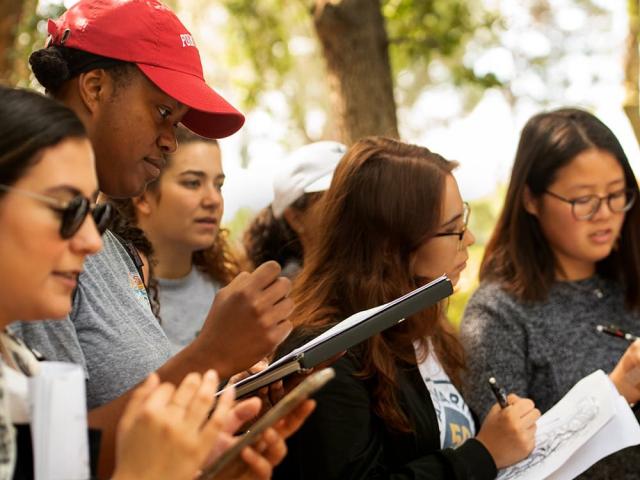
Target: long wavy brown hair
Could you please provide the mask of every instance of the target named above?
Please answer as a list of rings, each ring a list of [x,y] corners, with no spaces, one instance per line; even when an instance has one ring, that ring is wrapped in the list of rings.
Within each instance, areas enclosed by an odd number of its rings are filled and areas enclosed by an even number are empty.
[[[294,287],[293,298],[297,306],[291,318],[298,330],[322,328],[340,321],[353,313],[393,300],[429,280],[412,276],[412,255],[418,246],[434,235],[441,222],[441,214],[446,179],[456,164],[424,148],[381,137],[370,137],[359,141],[351,147],[336,169],[331,186],[321,200],[320,213],[324,234],[311,249],[308,260]],[[357,348],[362,367],[357,376],[372,382],[374,411],[388,427],[401,431],[411,431],[412,427],[399,405],[397,395],[397,368],[416,365],[416,355],[412,342],[420,342],[421,362],[427,355],[429,337],[444,368],[454,383],[458,383],[464,364],[463,350],[444,315],[441,305],[422,312],[394,327],[371,338]]]

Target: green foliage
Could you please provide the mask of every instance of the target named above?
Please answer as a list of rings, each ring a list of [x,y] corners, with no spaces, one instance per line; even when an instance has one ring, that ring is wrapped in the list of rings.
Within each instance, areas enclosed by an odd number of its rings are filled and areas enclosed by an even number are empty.
[[[331,131],[324,60],[316,37],[311,15],[314,0],[221,0],[229,15],[228,28],[229,58],[231,63],[234,86],[239,86],[243,92],[244,107],[249,110],[259,105],[269,111],[269,102],[264,100],[265,94],[272,90],[284,95],[289,112],[290,127],[306,141],[317,140],[306,128],[306,114],[312,111],[323,111],[328,121],[324,131]],[[499,16],[482,11],[482,0],[382,0],[382,10],[388,31],[392,69],[395,77],[406,71],[412,72],[397,89],[403,90],[398,97],[408,107],[428,85],[442,82],[442,78],[433,79],[428,68],[433,60],[438,60],[447,72],[447,81],[464,88],[470,96],[465,103],[469,108],[473,106],[484,89],[501,85],[494,74],[477,75],[471,66],[465,64],[465,46],[475,38],[490,42],[494,37],[492,30],[499,24]]]
[[[475,0],[423,0],[419,1],[409,0],[386,0],[383,5],[383,13],[385,17],[391,48],[391,56],[396,72],[408,68],[427,67],[433,59],[443,60],[449,69],[455,83],[478,83],[484,87],[500,85],[494,75],[486,78],[476,76],[471,68],[465,67],[462,63],[465,46],[481,32],[492,38],[491,30],[499,25],[499,16],[482,10],[482,2]]]
[[[62,14],[65,10],[61,0],[47,4],[43,6],[36,7],[38,3],[36,0],[30,0],[25,2],[22,17],[17,32],[15,46],[10,54],[14,67],[12,74],[9,79],[10,83],[17,86],[26,87],[37,88],[38,85],[31,73],[28,61],[29,55],[35,50],[43,47],[47,36],[47,18],[55,18]]]
[[[484,245],[474,245],[469,250],[469,256],[468,266],[465,272],[465,276],[461,280],[460,284],[454,293],[450,298],[447,310],[447,318],[454,327],[458,329],[467,303],[473,292],[477,287],[478,283],[477,278],[477,267],[480,263],[484,252]],[[475,275],[470,272],[472,269]]]
[[[229,14],[228,31],[229,57],[232,67],[248,67],[252,74],[239,79],[240,87],[244,89],[244,103],[247,108],[254,108],[259,100],[259,95],[266,90],[281,88],[285,83],[283,77],[293,69],[295,61],[289,47],[290,41],[296,34],[311,35],[310,19],[301,2],[277,0],[262,0],[258,2],[251,0],[223,0],[223,4]]]
[[[241,243],[243,233],[253,219],[256,213],[250,208],[244,207],[239,209],[231,220],[227,222],[224,226],[229,232],[229,239],[232,244],[237,245]]]

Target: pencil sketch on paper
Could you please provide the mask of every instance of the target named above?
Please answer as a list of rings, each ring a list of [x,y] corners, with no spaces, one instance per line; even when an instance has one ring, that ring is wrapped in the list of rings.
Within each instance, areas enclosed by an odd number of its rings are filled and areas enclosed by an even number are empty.
[[[557,450],[574,443],[584,434],[588,432],[589,424],[598,418],[599,408],[597,397],[587,396],[578,401],[574,412],[564,418],[560,416],[549,421],[543,430],[536,435],[536,446],[530,455],[522,461],[501,471],[496,480],[510,480],[515,479],[530,469],[542,463]]]

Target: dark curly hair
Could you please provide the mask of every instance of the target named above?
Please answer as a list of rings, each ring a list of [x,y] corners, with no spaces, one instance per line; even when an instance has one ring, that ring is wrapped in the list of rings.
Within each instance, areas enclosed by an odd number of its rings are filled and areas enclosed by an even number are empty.
[[[109,199],[108,201],[114,207],[108,228],[121,239],[131,245],[140,253],[146,257],[148,264],[148,278],[144,279],[147,290],[150,303],[151,309],[155,317],[160,321],[160,307],[158,291],[158,282],[154,275],[154,267],[156,263],[154,256],[154,251],[153,246],[150,241],[146,236],[143,230],[138,227],[135,222],[135,208],[131,199]]]
[[[276,218],[270,205],[260,211],[251,223],[243,235],[243,245],[249,259],[255,268],[266,261],[274,260],[283,266],[290,262],[303,263],[304,251],[299,237],[283,217]],[[322,196],[322,192],[313,192],[304,194],[289,207],[304,212]]]

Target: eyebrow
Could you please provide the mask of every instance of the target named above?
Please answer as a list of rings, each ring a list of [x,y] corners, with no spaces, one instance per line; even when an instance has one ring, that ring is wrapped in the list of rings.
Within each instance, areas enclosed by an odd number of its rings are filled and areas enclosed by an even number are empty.
[[[206,173],[202,171],[194,170],[187,170],[180,173],[179,176],[189,175],[193,175],[198,177],[201,178],[206,178]],[[226,178],[225,174],[221,173],[215,176],[214,179],[222,179]]]
[[[74,197],[80,195],[84,196],[84,193],[76,187],[68,185],[59,185],[57,186],[48,188],[45,192],[47,194],[70,193]],[[92,202],[96,201],[99,194],[99,190],[97,189],[88,197]]]
[[[597,185],[591,184],[580,184],[572,187],[571,186],[572,189],[591,188],[595,187]],[[607,186],[611,186],[616,184],[618,183],[622,183],[626,182],[624,177],[612,181],[607,183]]]
[[[442,223],[442,227],[445,227],[449,225],[454,223],[461,218],[462,218],[463,214],[464,213],[459,213],[457,214],[456,214],[449,220],[443,224]]]

